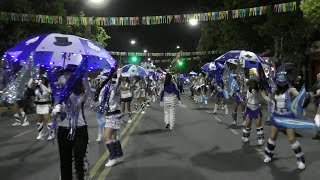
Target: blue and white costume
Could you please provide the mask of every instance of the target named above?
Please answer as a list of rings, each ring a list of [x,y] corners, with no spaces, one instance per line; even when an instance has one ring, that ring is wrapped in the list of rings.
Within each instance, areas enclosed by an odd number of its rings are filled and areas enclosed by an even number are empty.
[[[167,129],[169,125],[172,130],[175,124],[175,114],[176,100],[177,98],[180,104],[181,104],[180,100],[181,102],[179,91],[176,84],[175,83],[171,83],[170,85],[164,87],[164,88],[161,93],[160,98],[161,104],[163,101],[164,111],[164,121],[166,125],[166,127]]]

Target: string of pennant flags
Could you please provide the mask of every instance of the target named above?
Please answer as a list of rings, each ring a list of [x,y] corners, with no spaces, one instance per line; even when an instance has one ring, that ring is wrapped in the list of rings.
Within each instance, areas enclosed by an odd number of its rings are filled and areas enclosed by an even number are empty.
[[[160,60],[151,60],[151,62],[155,64],[162,63],[170,63],[176,59],[162,59]],[[201,60],[201,58],[199,57],[189,57],[185,58],[181,58],[181,60],[186,61],[197,60]],[[129,61],[127,60],[122,61],[125,63],[129,63]]]
[[[131,56],[148,57],[168,57],[185,56],[183,57],[192,56],[198,56],[211,55],[218,54],[218,51],[214,50],[212,51],[207,51],[189,52],[182,52],[174,53],[170,52],[164,53],[150,53],[132,52],[123,52],[109,51],[110,54],[116,56]]]
[[[119,17],[92,17],[70,16],[58,16],[46,15],[32,14],[9,12],[0,12],[0,21],[9,22],[28,22],[44,24],[60,24],[80,26],[81,25],[116,26],[127,26],[150,25],[168,24],[179,23],[184,23],[189,22],[194,19],[200,22],[206,22],[218,20],[222,20],[242,18],[249,17],[257,16],[269,14],[289,12],[292,11],[296,11],[299,7],[300,2],[287,2],[289,3],[284,3],[241,9],[231,10],[212,12],[189,14],[175,15],[153,16]]]

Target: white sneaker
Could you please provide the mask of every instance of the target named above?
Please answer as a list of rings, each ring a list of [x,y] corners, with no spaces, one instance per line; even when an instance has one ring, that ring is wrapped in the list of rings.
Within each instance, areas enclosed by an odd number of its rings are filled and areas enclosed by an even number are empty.
[[[269,156],[265,156],[264,162],[267,163],[271,162],[272,160]]]
[[[11,125],[13,126],[21,126],[21,123],[20,122],[16,122]]]
[[[39,140],[41,140],[42,139],[44,135],[41,133],[39,133],[36,139]]]
[[[52,134],[48,136],[47,140],[49,141],[54,139],[56,137]]]
[[[145,114],[145,111],[142,111],[141,114]]]
[[[107,163],[104,165],[107,167],[111,167],[117,164],[118,162],[118,160],[116,159],[109,160],[111,159],[109,159]]]
[[[249,142],[249,138],[245,137],[242,137],[242,142],[246,143]]]
[[[102,135],[100,134],[98,134],[98,136],[96,140],[97,142],[101,142],[102,140]]]
[[[169,127],[170,130],[173,130],[173,127]]]
[[[21,126],[24,126],[22,127],[30,125],[29,121],[24,122]]]
[[[205,105],[209,104],[208,103],[206,99],[205,101]]]
[[[264,140],[260,140],[262,139],[258,140],[258,145],[260,146],[264,145]]]
[[[302,169],[301,170],[305,169],[305,164],[303,162],[299,161],[297,162],[298,168],[298,169]]]
[[[225,109],[225,114],[228,115],[228,109]]]
[[[236,125],[237,123],[238,122],[234,121],[233,120],[232,125]]]
[[[132,123],[132,122],[131,118],[127,123],[128,124]]]

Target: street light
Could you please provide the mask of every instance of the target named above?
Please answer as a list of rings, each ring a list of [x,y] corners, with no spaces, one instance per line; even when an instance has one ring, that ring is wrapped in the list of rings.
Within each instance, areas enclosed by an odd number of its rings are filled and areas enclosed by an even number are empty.
[[[148,61],[151,61],[151,58],[148,58]]]
[[[142,52],[147,53],[148,51],[146,49]]]
[[[89,3],[100,4],[104,2],[106,0],[89,0]]]
[[[189,22],[191,26],[196,26],[198,24],[198,20],[196,19],[191,19]]]
[[[175,48],[180,49],[180,46],[178,46]]]
[[[131,46],[132,45],[136,44],[136,41],[135,40],[131,40],[130,44],[131,42]]]

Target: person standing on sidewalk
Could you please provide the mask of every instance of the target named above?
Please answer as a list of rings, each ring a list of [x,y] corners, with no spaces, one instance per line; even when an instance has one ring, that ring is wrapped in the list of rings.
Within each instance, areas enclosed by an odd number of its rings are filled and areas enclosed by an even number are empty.
[[[170,128],[171,131],[174,127],[175,123],[175,114],[176,100],[177,98],[179,102],[179,106],[181,106],[181,101],[179,91],[176,84],[173,82],[172,81],[172,77],[170,73],[166,74],[164,85],[164,88],[161,93],[160,98],[160,105],[164,107],[164,121],[166,125],[165,128]]]

